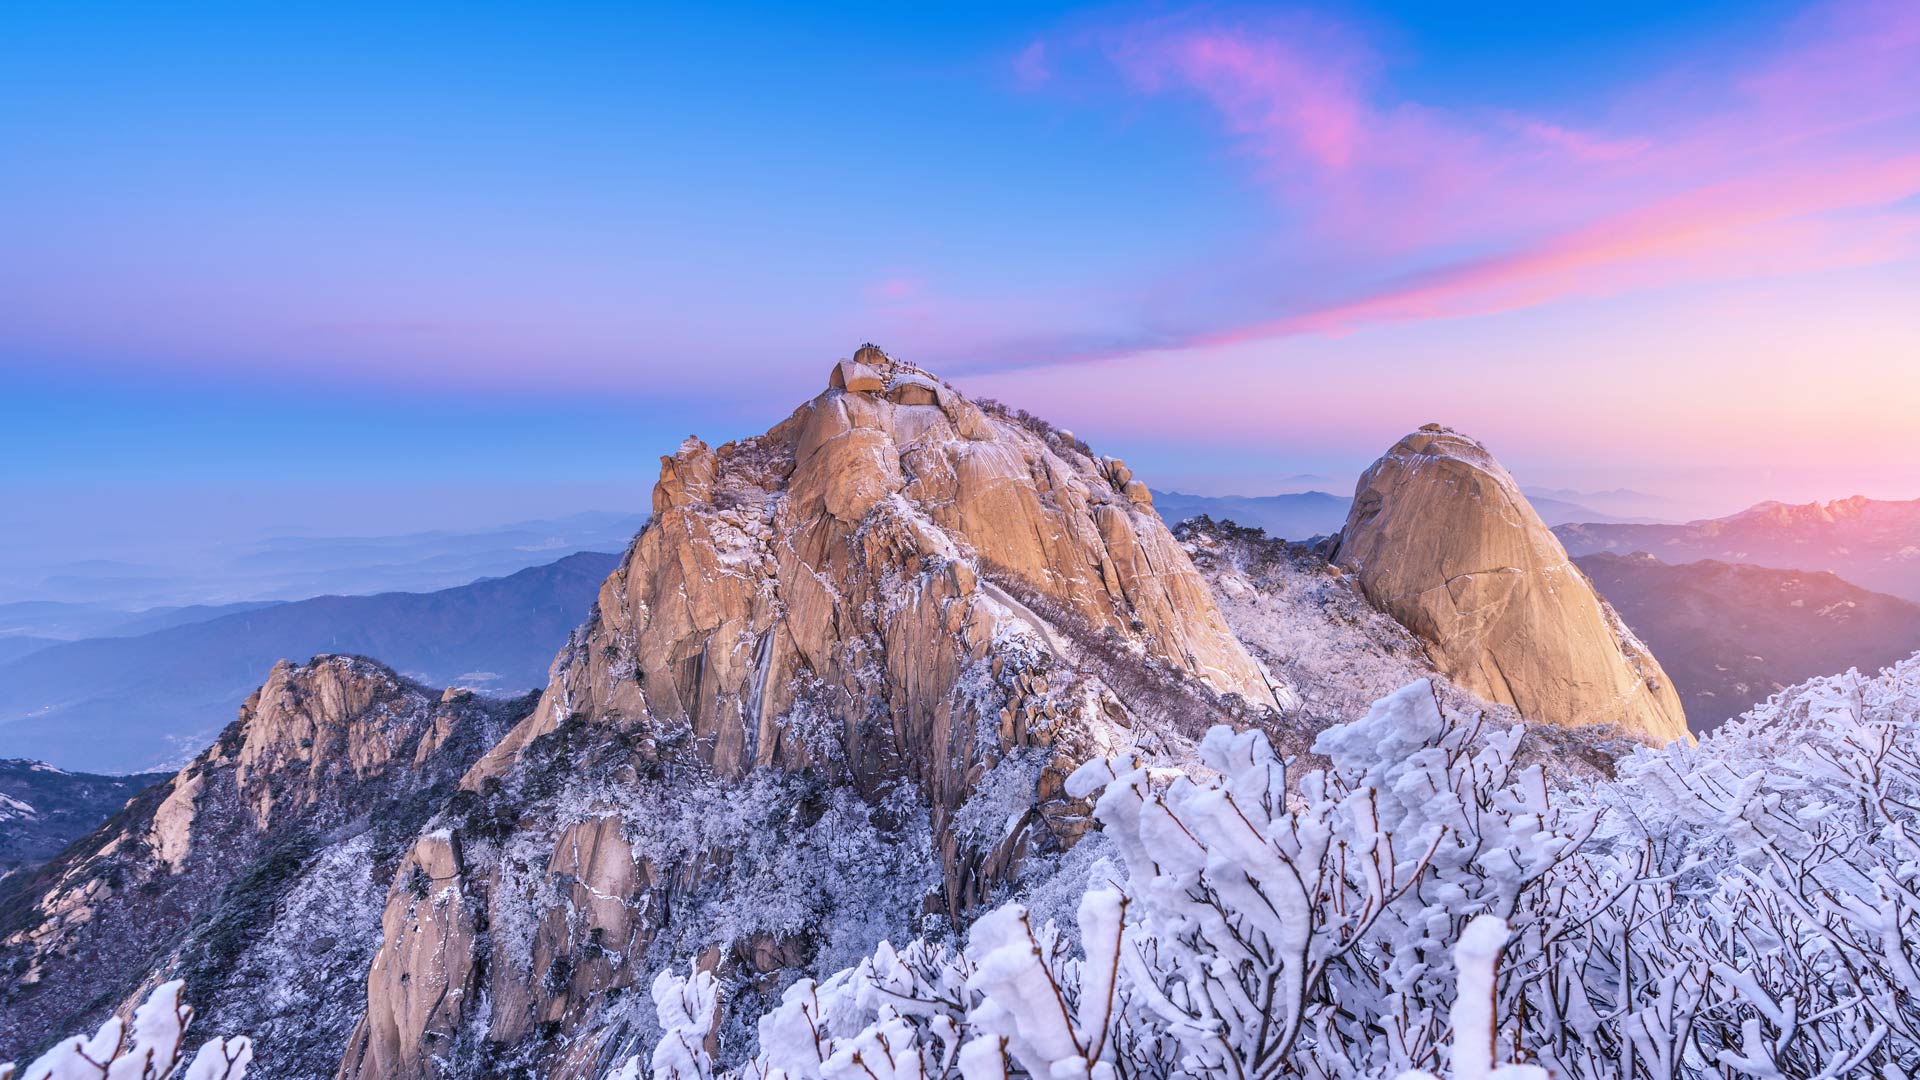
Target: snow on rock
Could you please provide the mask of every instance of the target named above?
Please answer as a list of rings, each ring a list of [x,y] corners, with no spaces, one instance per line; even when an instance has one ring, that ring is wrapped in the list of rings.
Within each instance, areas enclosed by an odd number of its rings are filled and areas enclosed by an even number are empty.
[[[1798,686],[1699,743],[1640,749],[1611,784],[1576,778],[1550,788],[1540,768],[1515,766],[1518,732],[1456,722],[1416,683],[1322,738],[1331,765],[1292,778],[1260,732],[1217,729],[1201,740],[1198,771],[1152,767],[1131,754],[1088,762],[1067,781],[1070,792],[1097,798],[1096,815],[1124,865],[1095,877],[1080,906],[1077,943],[1017,903],[976,920],[963,953],[920,940],[818,981],[802,981],[761,1022],[757,1054],[726,1075],[742,1080],[838,1076],[831,1063],[886,1061],[886,1075],[1095,1078],[1296,1075],[1325,1080],[1599,1080],[1623,1077],[1873,1077],[1907,1075],[1920,1050],[1920,1022],[1908,1004],[1920,988],[1920,897],[1910,885],[1920,852],[1910,834],[1920,789],[1920,657],[1873,677],[1851,673]]]
[[[1499,719],[1517,719],[1517,715],[1451,687],[1429,659],[1420,640],[1368,601],[1353,578],[1306,549],[1227,522],[1198,518],[1183,522],[1175,531],[1215,593],[1230,628],[1262,665],[1283,713],[1272,734],[1291,752],[1305,751],[1317,733],[1366,710],[1372,702],[1420,678],[1434,679],[1448,706],[1468,713],[1478,708]]]
[[[1264,718],[1273,699],[1257,665],[1230,631],[1205,583],[1166,528],[1085,445],[1028,416],[971,400],[930,374],[869,347],[836,369],[828,389],[763,435],[714,448],[691,438],[662,461],[652,520],[604,586],[592,617],[557,660],[541,703],[464,777],[462,794],[438,824],[452,828],[460,904],[428,912],[397,886],[388,896],[389,957],[368,975],[366,1018],[348,1048],[342,1078],[446,1076],[440,1045],[467,1032],[533,1075],[574,1075],[585,1063],[624,1060],[657,1035],[658,1019],[621,1005],[671,957],[701,954],[730,991],[715,1037],[720,1057],[736,1061],[752,1042],[751,1020],[799,977],[822,974],[929,925],[956,925],[1063,859],[1092,822],[1062,782],[1084,758],[1135,743],[1184,748],[1221,717]],[[449,988],[441,1014],[412,1008],[419,985]]]

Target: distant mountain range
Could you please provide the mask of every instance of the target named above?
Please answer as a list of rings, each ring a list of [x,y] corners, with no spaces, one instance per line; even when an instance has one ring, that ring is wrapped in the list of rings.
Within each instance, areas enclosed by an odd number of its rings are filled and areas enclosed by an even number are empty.
[[[50,645],[0,665],[0,754],[48,760],[64,767],[109,772],[157,767],[189,756],[232,719],[234,711],[278,659],[304,660],[321,651],[377,655],[402,672],[437,685],[456,684],[505,693],[543,685],[553,657],[585,615],[619,556],[586,551],[540,567],[435,592],[322,597],[262,607],[128,637],[107,637]]]
[[[1673,565],[1646,554],[1623,556],[1597,552],[1575,559],[1600,593],[1654,652],[1680,693],[1693,731],[1704,731],[1766,699],[1776,691],[1818,675],[1857,667],[1869,673],[1920,651],[1920,604],[1860,588],[1830,573],[1734,564],[1712,560]]]
[[[1856,497],[1832,502],[1791,505],[1769,501],[1729,517],[1666,525],[1587,523],[1564,525],[1554,530],[1571,555],[1648,552],[1669,563],[1715,560],[1810,571],[1829,571],[1865,588],[1920,602],[1920,501],[1885,501]]]
[[[1153,507],[1169,526],[1204,515],[1216,521],[1230,521],[1246,527],[1262,529],[1272,536],[1288,539],[1303,540],[1337,531],[1345,521],[1352,499],[1318,491],[1264,496],[1207,496],[1154,491]]]
[[[1595,516],[1570,520],[1605,521],[1622,521],[1646,523],[1684,521],[1698,515],[1688,511],[1688,504],[1676,499],[1626,488],[1593,491],[1537,486],[1524,486],[1523,491],[1537,508],[1542,501],[1574,507]]]
[[[63,561],[44,552],[0,556],[0,595],[43,603],[39,608],[24,604],[0,605],[0,632],[66,638],[144,631],[104,628],[99,623],[131,610],[241,601],[294,600],[326,594],[354,595],[388,591],[423,591],[456,586],[484,576],[499,576],[544,563],[570,552],[620,550],[646,521],[646,514],[589,512],[470,530],[443,530],[388,536],[267,538],[174,558],[156,557],[151,563],[93,558]]]
[[[22,641],[36,641],[42,645],[93,637],[119,637],[134,636],[274,605],[284,601],[259,601],[214,605],[162,606],[133,611],[108,603],[75,603],[51,601],[25,601],[0,604],[0,657],[23,654],[30,650]]]
[[[1304,540],[1337,532],[1345,524],[1352,498],[1320,491],[1262,496],[1205,496],[1176,492],[1153,491],[1154,507],[1170,526],[1204,514],[1216,521],[1231,521],[1242,526],[1262,529],[1272,536],[1293,540]],[[1569,522],[1613,523],[1621,520],[1584,506],[1541,495],[1530,495],[1528,500],[1549,527]]]

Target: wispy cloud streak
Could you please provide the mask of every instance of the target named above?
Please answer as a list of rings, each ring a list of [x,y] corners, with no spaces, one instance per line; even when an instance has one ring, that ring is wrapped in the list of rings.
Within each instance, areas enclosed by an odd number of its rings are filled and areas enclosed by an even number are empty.
[[[1900,0],[1848,0],[1812,8],[1779,33],[1776,45],[1710,83],[1693,76],[1654,88],[1616,87],[1603,124],[1581,124],[1512,107],[1444,108],[1394,96],[1383,66],[1356,29],[1312,16],[1225,18],[1213,12],[1109,26],[1073,35],[1072,44],[1111,73],[1125,95],[1196,102],[1297,226],[1273,238],[1275,265],[1315,266],[1311,295],[1289,274],[1233,318],[1149,312],[1154,330],[1088,335],[1083,345],[1030,343],[1002,354],[1009,366],[1082,362],[1135,352],[1359,329],[1371,324],[1485,314],[1567,298],[1880,262],[1920,254],[1913,198],[1920,193],[1920,5]]]

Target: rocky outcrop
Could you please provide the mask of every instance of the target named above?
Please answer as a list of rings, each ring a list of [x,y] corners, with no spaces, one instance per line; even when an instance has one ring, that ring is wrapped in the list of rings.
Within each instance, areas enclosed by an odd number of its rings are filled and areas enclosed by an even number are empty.
[[[696,954],[726,973],[729,1003],[743,1014],[799,971],[917,927],[922,917],[954,920],[1081,834],[1087,819],[1060,787],[1077,761],[1123,743],[1175,743],[1222,718],[1262,716],[1274,699],[1261,669],[1230,633],[1206,586],[1123,464],[1092,457],[1079,442],[1032,419],[976,404],[939,379],[868,346],[831,370],[828,389],[764,435],[715,448],[691,438],[662,461],[652,520],[602,589],[593,616],[558,659],[539,707],[464,776],[460,800],[416,846],[387,900],[384,943],[368,977],[367,1015],[348,1047],[341,1077],[436,1077],[516,1070],[539,1076],[594,1076],[647,1041],[648,1011],[619,1007],[662,963]]]
[[[353,657],[321,656],[302,666],[281,662],[213,745],[170,779],[146,791],[100,828],[39,870],[0,910],[0,956],[12,976],[0,990],[0,1061],[24,1056],[49,1035],[94,1027],[107,1011],[126,1010],[160,980],[182,976],[201,1019],[223,1030],[249,1031],[272,1049],[248,1074],[275,1077],[319,1075],[331,1067],[358,1012],[340,996],[362,977],[376,941],[387,876],[434,809],[449,796],[459,775],[525,709],[417,686],[377,663]]]
[[[1565,726],[1614,725],[1639,738],[1659,743],[1688,736],[1680,699],[1656,659],[1597,595],[1497,460],[1480,443],[1444,427],[1429,425],[1402,440],[1362,475],[1347,523],[1333,546],[1333,560],[1354,574],[1369,600],[1423,639],[1436,665],[1460,686],[1493,702],[1510,705],[1528,720]]]

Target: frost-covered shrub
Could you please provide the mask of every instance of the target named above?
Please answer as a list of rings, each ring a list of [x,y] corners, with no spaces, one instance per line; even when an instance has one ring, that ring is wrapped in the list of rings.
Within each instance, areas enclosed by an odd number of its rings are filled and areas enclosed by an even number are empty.
[[[1124,864],[1092,873],[1077,912],[1078,950],[1053,923],[1035,924],[1024,905],[1004,905],[973,924],[963,953],[918,943],[901,953],[885,947],[862,964],[818,984],[803,980],[761,1024],[760,1054],[743,1069],[757,1076],[833,1077],[850,1067],[940,1076],[957,1068],[972,1080],[1016,1073],[1048,1077],[1365,1075],[1437,1063],[1453,975],[1449,952],[1457,930],[1476,914],[1512,915],[1550,869],[1586,836],[1592,820],[1552,809],[1539,771],[1510,768],[1518,732],[1487,734],[1445,721],[1428,685],[1420,682],[1383,701],[1359,723],[1328,732],[1322,750],[1337,766],[1308,775],[1290,792],[1285,769],[1260,733],[1215,728],[1198,750],[1212,780],[1154,768],[1131,756],[1089,763],[1068,782],[1072,794],[1097,797],[1095,814]]]
[[[1244,1077],[1277,1068],[1310,1076],[1354,1076],[1430,1065],[1442,1041],[1446,1000],[1454,980],[1449,950],[1461,927],[1477,914],[1524,918],[1528,897],[1593,828],[1591,815],[1563,813],[1551,804],[1541,770],[1512,768],[1519,730],[1480,734],[1475,725],[1449,723],[1424,680],[1381,700],[1361,721],[1328,729],[1315,745],[1333,767],[1309,773],[1292,786],[1262,733],[1216,728],[1201,742],[1201,760],[1218,778],[1203,781],[1124,759],[1090,763],[1074,775],[1069,790],[1099,795],[1094,814],[1120,847],[1128,872],[1122,887],[1134,907],[1124,957],[1131,975],[1122,1023],[1152,1034],[1136,1041],[1177,1050],[1160,1068],[1191,1076]]]
[[[636,1055],[631,1057],[612,1076],[611,1080],[639,1080],[644,1074],[656,1080],[710,1080],[714,1064],[703,1043],[713,1026],[718,1006],[718,984],[710,972],[692,970],[685,978],[665,967],[655,977],[651,989],[659,1027],[663,1033],[652,1054],[650,1072],[643,1074],[641,1059]]]
[[[1850,674],[1798,686],[1697,744],[1642,750],[1621,763],[1618,780],[1550,786],[1540,767],[1515,766],[1519,732],[1444,713],[1424,682],[1402,689],[1315,743],[1330,765],[1292,778],[1260,734],[1216,728],[1200,743],[1201,768],[1158,768],[1128,755],[1086,765],[1069,786],[1089,798],[1119,861],[1087,875],[1074,939],[1016,903],[977,920],[961,952],[919,941],[900,951],[885,945],[853,969],[796,984],[760,1022],[758,1054],[733,1074],[758,1080],[998,1080],[1021,1075],[1060,1080],[1451,1077],[1456,1080],[1914,1076],[1920,1057],[1920,658],[1873,678]]]
[[[1608,810],[1605,827],[1567,873],[1568,887],[1607,897],[1590,918],[1559,917],[1527,975],[1540,1016],[1540,1057],[1567,1073],[1637,1075],[1718,1075],[1768,1077],[1910,1076],[1920,1064],[1920,851],[1914,840],[1920,804],[1920,657],[1869,678],[1852,672],[1795,686],[1693,746],[1641,751],[1621,763],[1618,783],[1590,786],[1585,796]]]
[[[1500,1053],[1499,1040],[1497,979],[1500,959],[1511,933],[1506,921],[1495,915],[1479,915],[1467,925],[1453,951],[1456,974],[1456,992],[1450,1012],[1451,1080],[1549,1080],[1550,1074],[1538,1066],[1513,1064],[1496,1065]],[[1439,1080],[1433,1073],[1419,1070],[1403,1073],[1399,1080]]]
[[[111,1017],[93,1037],[77,1036],[64,1039],[19,1073],[13,1064],[0,1065],[0,1080],[164,1080],[174,1076],[185,1056],[184,1037],[195,1011],[180,1001],[184,983],[177,981],[161,984],[134,1013],[131,1026]],[[252,1057],[252,1042],[244,1037],[212,1039],[203,1044],[181,1075],[183,1080],[243,1080]]]
[[[807,779],[763,770],[738,783],[707,779],[649,792],[619,808],[635,854],[661,866],[692,866],[707,861],[703,880],[678,901],[682,910],[664,931],[661,946],[681,954],[762,934],[783,938],[807,934],[818,948],[818,961],[828,972],[855,962],[880,940],[915,922],[921,900],[937,886],[937,865],[926,823],[928,811],[916,790],[902,787],[871,804],[846,786],[812,784]]]

